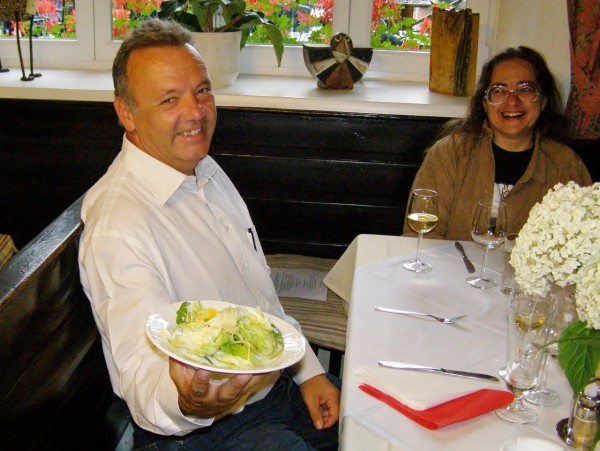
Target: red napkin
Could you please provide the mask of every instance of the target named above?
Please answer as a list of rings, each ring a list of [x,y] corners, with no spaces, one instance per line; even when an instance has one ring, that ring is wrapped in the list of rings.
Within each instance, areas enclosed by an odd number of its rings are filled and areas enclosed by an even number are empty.
[[[455,423],[471,419],[496,409],[501,408],[511,403],[514,397],[512,393],[505,391],[487,389],[483,389],[438,405],[422,411],[412,409],[404,405],[394,398],[375,388],[366,384],[361,384],[358,388],[366,393],[382,401],[414,421],[428,429],[435,430],[449,425]]]

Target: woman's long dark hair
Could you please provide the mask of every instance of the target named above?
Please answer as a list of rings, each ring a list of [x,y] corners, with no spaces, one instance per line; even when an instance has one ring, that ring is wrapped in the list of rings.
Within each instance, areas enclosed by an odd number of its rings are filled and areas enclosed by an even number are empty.
[[[568,119],[563,115],[561,96],[554,77],[548,68],[543,56],[531,48],[521,46],[514,48],[506,48],[485,63],[468,108],[468,113],[465,119],[451,121],[442,128],[441,137],[456,133],[463,133],[475,140],[480,136],[483,124],[487,117],[483,104],[485,100],[485,93],[490,84],[494,68],[500,63],[517,59],[525,61],[532,66],[537,84],[541,91],[541,95],[546,99],[546,106],[542,110],[534,128],[544,137],[547,137],[559,142],[568,143]]]

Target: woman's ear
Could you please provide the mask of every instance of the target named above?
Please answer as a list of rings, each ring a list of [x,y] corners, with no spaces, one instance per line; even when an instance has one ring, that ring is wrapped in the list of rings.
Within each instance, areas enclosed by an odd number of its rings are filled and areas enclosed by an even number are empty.
[[[126,103],[123,98],[116,96],[114,102],[114,107],[120,123],[122,124],[126,131],[131,132],[135,131],[135,126],[133,118],[133,112],[131,108]]]

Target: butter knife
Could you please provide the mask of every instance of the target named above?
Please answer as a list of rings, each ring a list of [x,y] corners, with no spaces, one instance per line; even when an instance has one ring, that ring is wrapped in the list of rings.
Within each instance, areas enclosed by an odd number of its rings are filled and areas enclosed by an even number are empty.
[[[474,273],[475,271],[474,265],[472,263],[469,259],[466,254],[463,246],[460,242],[456,241],[455,245],[457,249],[461,255],[465,265],[469,273]]]
[[[406,370],[419,371],[432,372],[454,376],[498,382],[499,378],[491,375],[480,373],[455,370],[451,370],[443,368],[438,368],[418,365],[406,363],[390,361],[380,361],[377,363],[381,366],[395,369]]]

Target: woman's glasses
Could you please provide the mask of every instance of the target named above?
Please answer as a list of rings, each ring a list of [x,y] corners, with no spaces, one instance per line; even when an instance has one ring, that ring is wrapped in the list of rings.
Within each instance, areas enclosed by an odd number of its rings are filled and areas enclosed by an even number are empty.
[[[485,94],[485,98],[489,104],[496,105],[505,103],[508,100],[511,93],[515,95],[521,102],[535,102],[539,96],[539,92],[537,87],[535,84],[527,83],[521,83],[514,89],[508,89],[507,87],[500,85],[494,85],[489,88],[488,89]]]

